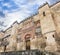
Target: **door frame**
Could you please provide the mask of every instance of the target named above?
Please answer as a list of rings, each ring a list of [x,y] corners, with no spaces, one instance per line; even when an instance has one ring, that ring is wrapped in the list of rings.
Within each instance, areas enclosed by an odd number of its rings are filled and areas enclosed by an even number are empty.
[[[25,36],[25,37],[26,49],[26,50],[30,50],[30,36],[32,35],[28,34]]]

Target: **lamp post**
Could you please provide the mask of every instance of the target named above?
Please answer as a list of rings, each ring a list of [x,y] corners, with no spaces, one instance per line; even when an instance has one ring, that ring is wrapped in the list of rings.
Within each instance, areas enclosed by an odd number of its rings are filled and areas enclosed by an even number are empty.
[[[1,45],[4,46],[4,53],[6,50],[6,48],[9,43],[7,39],[5,39],[11,35],[9,35],[5,36],[3,39],[2,37]]]
[[[2,46],[4,46],[4,53],[6,50],[6,48],[9,43],[7,40],[8,39],[4,39],[2,42]]]

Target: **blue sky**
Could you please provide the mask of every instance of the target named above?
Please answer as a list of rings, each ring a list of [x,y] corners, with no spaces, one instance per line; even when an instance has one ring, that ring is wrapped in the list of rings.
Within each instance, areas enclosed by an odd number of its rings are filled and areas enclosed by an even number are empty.
[[[57,2],[58,1],[60,1],[60,0],[0,0],[0,30],[4,30],[8,28],[8,26],[9,28],[11,24],[17,20],[19,22],[24,19],[36,13],[37,13],[38,9],[38,7],[39,7],[45,3],[48,2],[49,4],[50,5],[51,5]]]

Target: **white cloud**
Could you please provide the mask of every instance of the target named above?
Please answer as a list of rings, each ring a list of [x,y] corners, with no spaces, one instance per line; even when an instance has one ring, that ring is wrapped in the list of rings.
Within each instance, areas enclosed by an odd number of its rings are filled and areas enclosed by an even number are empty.
[[[13,23],[13,22],[17,20],[19,22],[25,18],[26,17],[30,15],[28,13],[30,13],[28,10],[26,14],[26,12],[22,10],[20,11],[19,11],[12,13],[8,13],[4,19],[4,25],[7,25],[6,29],[7,28]]]
[[[0,29],[0,30],[3,29],[4,30],[11,26],[13,22],[15,22],[17,20],[19,22],[29,16],[35,13],[36,10],[34,10],[33,6],[38,5],[38,6],[43,5],[43,3],[47,2],[45,1],[49,2],[46,0],[42,1],[44,0],[13,0],[19,7],[19,9],[15,9],[18,11],[13,10],[11,10],[16,12],[14,12],[8,13],[8,10],[6,10],[4,11],[6,15],[6,17],[5,18],[1,18],[0,21],[4,22],[4,25],[6,25],[6,27],[1,26]],[[12,5],[8,3],[6,3],[2,5],[5,6],[10,7]],[[49,0],[49,1],[50,1],[51,0]]]
[[[7,6],[8,8],[11,7],[11,4],[7,3],[3,3],[3,6]]]

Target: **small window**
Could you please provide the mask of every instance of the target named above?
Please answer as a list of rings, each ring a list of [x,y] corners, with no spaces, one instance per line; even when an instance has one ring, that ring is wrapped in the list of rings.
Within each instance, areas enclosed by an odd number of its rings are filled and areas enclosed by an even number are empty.
[[[35,33],[37,35],[41,35],[42,34],[41,31],[41,27],[40,26],[36,28]]]
[[[54,39],[54,34],[53,37]]]
[[[44,38],[47,39],[47,37]]]
[[[46,16],[45,12],[43,12],[43,16]]]
[[[41,32],[41,30],[39,26],[37,29],[36,27],[36,32],[39,33]]]

